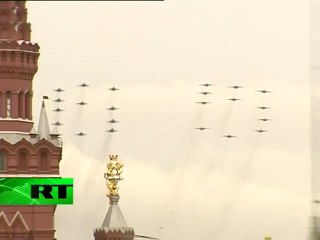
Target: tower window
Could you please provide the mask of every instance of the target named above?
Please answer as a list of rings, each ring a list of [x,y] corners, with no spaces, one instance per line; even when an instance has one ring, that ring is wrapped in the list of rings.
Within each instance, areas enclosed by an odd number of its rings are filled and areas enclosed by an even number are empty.
[[[6,169],[6,156],[4,152],[0,152],[0,171],[5,171]]]
[[[18,117],[21,118],[23,117],[23,94],[21,91],[18,96]]]
[[[27,157],[26,152],[25,154],[24,152],[20,154],[18,166],[18,170],[21,171],[27,171]]]
[[[11,94],[12,93],[8,92],[6,94],[6,115],[7,117],[11,117]]]
[[[48,158],[48,154],[46,152],[42,152],[40,158],[40,171],[48,171],[49,169]]]

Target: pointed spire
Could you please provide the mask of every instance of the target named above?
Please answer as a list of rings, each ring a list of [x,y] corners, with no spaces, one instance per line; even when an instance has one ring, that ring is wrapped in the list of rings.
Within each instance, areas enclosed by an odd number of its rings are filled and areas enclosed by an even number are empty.
[[[49,140],[50,135],[50,131],[49,124],[45,107],[45,103],[43,99],[42,104],[42,106],[40,116],[38,127],[38,132],[37,130],[39,140],[41,140],[43,138]]]
[[[101,227],[104,228],[121,228],[128,227],[128,226],[122,213],[118,204],[119,198],[119,196],[113,195],[114,196],[109,196],[110,201],[110,205],[107,213]]]

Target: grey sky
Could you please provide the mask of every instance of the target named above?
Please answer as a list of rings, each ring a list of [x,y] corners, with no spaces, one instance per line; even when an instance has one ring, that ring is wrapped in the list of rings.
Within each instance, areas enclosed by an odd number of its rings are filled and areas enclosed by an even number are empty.
[[[34,116],[37,123],[42,95],[49,95],[52,100],[56,95],[52,90],[59,87],[67,90],[60,96],[67,101],[60,106],[67,111],[61,113],[64,146],[61,170],[63,176],[75,178],[75,206],[58,206],[56,219],[57,239],[93,239],[93,228],[101,225],[109,204],[104,194],[106,190],[103,174],[108,153],[119,153],[125,165],[124,174],[125,179],[120,185],[120,206],[129,225],[135,228],[136,233],[159,237],[164,240],[183,239],[242,239],[253,240],[262,239],[268,233],[275,239],[300,240],[306,238],[308,227],[310,182],[309,119],[309,1],[297,0],[244,0],[188,1],[168,0],[164,2],[40,2],[34,1],[28,2],[29,20],[32,25],[32,40],[39,43],[41,50],[39,69],[34,81]],[[121,109],[113,116],[121,121],[118,127],[120,132],[110,137],[104,131],[109,127],[105,121],[111,117],[105,109],[113,104]],[[193,102],[205,100],[196,93],[204,89],[197,85],[203,82],[212,82],[217,85],[211,88],[214,93],[204,98],[213,101],[212,105],[198,106]],[[51,110],[56,106],[49,99],[47,106],[49,118],[53,122],[58,118]],[[264,88],[275,92],[262,98],[255,90]],[[262,126],[271,131],[259,137],[253,130]],[[272,118],[272,122],[260,123],[255,119],[266,116]],[[87,137],[79,138],[73,135],[80,130],[89,133]],[[262,112],[255,108],[262,103],[272,108]],[[228,133],[238,135],[235,139],[225,139],[220,136]],[[76,86],[84,81],[92,86],[84,90]],[[209,131],[199,132],[192,128],[202,126],[210,127]],[[235,91],[226,86],[238,84],[246,87]],[[120,92],[112,93],[106,89],[113,86],[121,88]],[[82,109],[75,103],[83,100],[90,103]],[[241,101],[231,104],[226,98],[239,97]]]

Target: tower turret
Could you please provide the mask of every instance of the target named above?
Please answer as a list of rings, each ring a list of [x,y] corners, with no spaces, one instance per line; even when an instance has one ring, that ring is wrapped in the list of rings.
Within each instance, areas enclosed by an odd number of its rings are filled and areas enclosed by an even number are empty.
[[[25,1],[0,1],[0,132],[12,132],[29,133],[32,128],[32,97],[33,93],[32,88],[32,80],[38,68],[39,47],[38,44],[30,42],[30,36],[31,30],[30,25],[27,21],[27,11],[25,7]]]
[[[110,205],[107,213],[101,227],[94,230],[94,234],[95,240],[133,240],[134,236],[134,232],[133,228],[129,227],[126,222],[118,204],[119,200],[118,188],[118,184],[122,179],[121,175],[122,171],[123,164],[118,160],[118,155],[109,155],[109,161],[107,165],[107,171],[104,175],[107,185],[108,191],[107,195],[110,201]]]
[[[57,134],[50,133],[50,132],[44,101],[42,105],[38,129],[36,132],[32,119],[32,98],[33,92],[32,87],[33,79],[38,67],[39,48],[38,44],[30,42],[30,25],[27,21],[27,10],[25,7],[25,1],[0,1],[0,177],[60,177],[59,172],[59,163],[61,159],[62,149],[62,144]],[[0,239],[24,239],[33,240],[37,239],[48,240],[54,240],[55,231],[54,226],[54,215],[56,206],[4,206],[0,205]]]

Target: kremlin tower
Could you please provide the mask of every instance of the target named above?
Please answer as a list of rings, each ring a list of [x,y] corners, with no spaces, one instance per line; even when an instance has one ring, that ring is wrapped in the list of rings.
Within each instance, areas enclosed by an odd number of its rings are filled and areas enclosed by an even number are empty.
[[[128,227],[128,226],[120,209],[118,203],[119,199],[118,188],[118,182],[122,180],[121,176],[123,164],[118,160],[118,155],[110,155],[110,160],[107,165],[107,171],[104,176],[106,180],[108,189],[107,195],[110,201],[110,205],[107,213],[101,227],[94,230],[94,234],[95,240],[133,240],[135,235],[133,228]]]
[[[27,10],[25,6],[25,1],[0,1],[0,177],[59,177],[59,161],[61,160],[62,146],[57,134],[51,134],[43,101],[41,111],[37,132],[35,129],[32,116],[33,77],[37,71],[38,66],[39,48],[38,44],[31,42],[31,34],[30,23],[27,22]],[[54,215],[56,206],[0,206],[0,239],[54,240],[55,229],[54,228]]]

